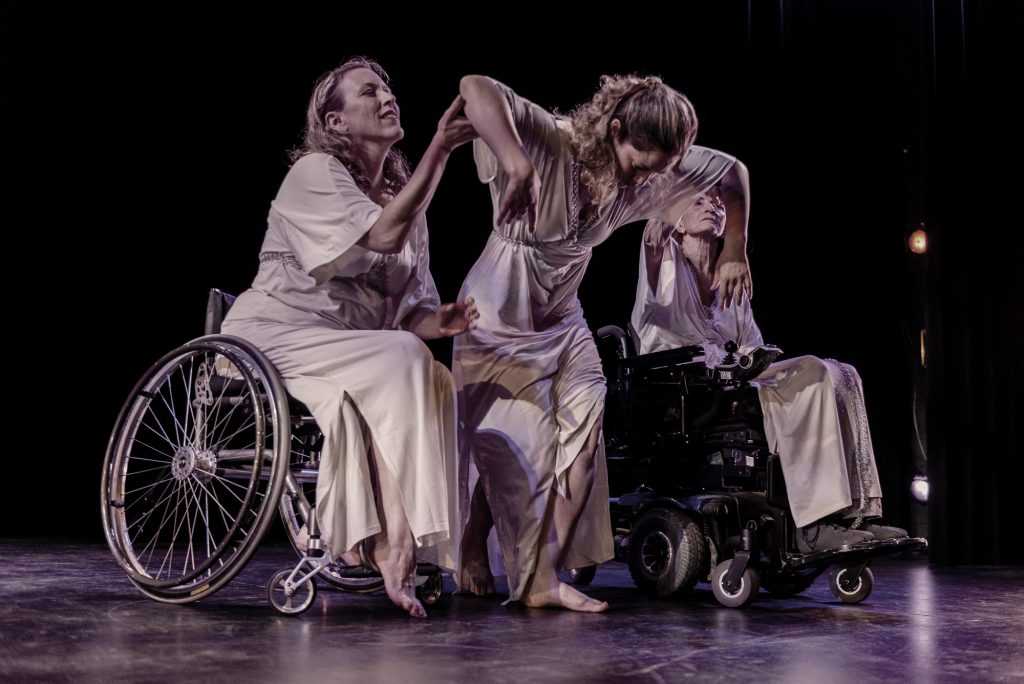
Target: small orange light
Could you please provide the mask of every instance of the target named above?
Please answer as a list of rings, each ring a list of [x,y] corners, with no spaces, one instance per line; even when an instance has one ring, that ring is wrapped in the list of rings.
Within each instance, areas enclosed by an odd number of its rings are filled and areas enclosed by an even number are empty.
[[[910,251],[916,254],[923,254],[927,252],[927,233],[922,229],[918,229],[911,233],[908,239],[908,244]]]

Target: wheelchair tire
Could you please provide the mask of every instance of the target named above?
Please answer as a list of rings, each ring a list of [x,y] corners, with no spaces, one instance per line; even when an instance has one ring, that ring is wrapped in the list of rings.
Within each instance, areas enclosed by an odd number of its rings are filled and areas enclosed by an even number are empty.
[[[287,578],[293,573],[293,567],[277,572],[268,584],[268,599],[276,611],[283,615],[290,616],[296,616],[306,611],[315,601],[317,594],[317,586],[312,578],[308,579],[296,586],[293,593],[289,595],[285,588]]]
[[[778,597],[787,597],[797,595],[807,590],[813,583],[816,578],[803,576],[777,573],[764,573],[761,578],[761,588],[771,595]]]
[[[850,586],[844,586],[847,572],[851,571],[849,567],[834,565],[829,568],[829,586],[835,596],[844,603],[856,604],[865,600],[873,591],[873,571],[868,567],[863,568],[855,583]]]
[[[217,335],[198,338],[165,355],[144,374],[122,408],[107,446],[101,484],[101,512],[105,536],[114,556],[136,586],[149,597],[166,603],[188,603],[212,594],[241,571],[265,534],[282,491],[290,436],[287,395],[271,363],[257,349],[237,338]]]
[[[704,537],[700,525],[685,513],[677,510],[657,508],[646,512],[640,516],[629,537],[629,566],[631,577],[638,588],[643,592],[657,596],[666,596],[693,588],[697,581],[707,553]]]
[[[715,567],[711,578],[712,592],[721,605],[733,608],[743,607],[750,603],[756,596],[759,590],[760,578],[757,570],[748,566],[740,577],[739,587],[731,590],[724,587],[723,580],[734,559],[727,559]]]
[[[438,571],[427,576],[422,583],[418,584],[415,589],[417,597],[424,606],[434,606],[440,603],[444,597],[443,586],[443,576],[442,572]]]
[[[577,586],[586,586],[590,585],[596,576],[597,570],[597,566],[593,565],[570,569],[569,573],[572,583]]]

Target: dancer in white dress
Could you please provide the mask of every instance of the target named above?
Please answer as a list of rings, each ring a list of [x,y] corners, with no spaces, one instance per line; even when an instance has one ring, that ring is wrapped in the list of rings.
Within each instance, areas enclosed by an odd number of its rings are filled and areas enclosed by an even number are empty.
[[[404,158],[391,146],[403,137],[397,104],[380,66],[363,58],[351,60],[320,78],[308,108],[305,142],[271,206],[257,274],[251,289],[240,295],[223,323],[223,332],[250,340],[274,363],[289,393],[309,408],[325,436],[316,491],[319,527],[333,554],[352,562],[355,546],[366,539],[366,551],[381,571],[389,597],[412,616],[426,616],[414,593],[416,557],[450,569],[455,567],[459,528],[454,396],[450,373],[433,358],[421,339],[454,335],[472,327],[477,314],[471,299],[441,306],[429,269],[425,213],[452,149],[476,136],[456,100],[444,115],[420,164],[410,177]]]
[[[613,556],[607,497],[608,491],[600,429],[605,387],[598,354],[576,295],[593,248],[624,224],[652,217],[678,217],[693,199],[721,180],[730,194],[734,225],[723,267],[725,286],[730,294],[750,288],[745,253],[746,171],[734,158],[705,148],[689,147],[696,133],[696,117],[687,99],[654,77],[605,77],[596,96],[568,117],[557,117],[487,77],[467,76],[460,83],[468,117],[482,138],[473,144],[479,177],[491,187],[494,229],[482,254],[466,279],[459,297],[474,297],[482,309],[478,327],[456,340],[453,368],[460,399],[460,426],[481,478],[474,488],[464,540],[460,586],[479,595],[495,591],[485,543],[493,522],[512,599],[530,606],[556,606],[585,611],[602,611],[608,606],[559,581],[557,569],[597,564]]]
[[[809,355],[773,363],[755,382],[764,415],[765,431],[770,448],[780,455],[794,521],[801,529],[796,542],[802,552],[823,550],[870,539],[906,536],[902,529],[877,524],[881,513],[881,492],[867,420],[860,376],[850,365]],[[673,224],[652,219],[646,226],[640,260],[640,275],[631,323],[639,339],[638,354],[694,345],[703,346],[708,365],[715,366],[726,356],[725,343],[734,340],[743,354],[764,343],[748,299],[736,298],[729,307],[721,307],[714,281],[714,269],[727,217],[719,193],[714,188],[698,200]]]

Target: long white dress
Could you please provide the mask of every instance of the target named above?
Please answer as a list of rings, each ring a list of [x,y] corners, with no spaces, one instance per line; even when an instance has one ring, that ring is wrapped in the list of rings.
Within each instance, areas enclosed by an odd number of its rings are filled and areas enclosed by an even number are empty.
[[[258,272],[251,288],[239,296],[224,322],[222,332],[249,340],[272,360],[289,393],[308,407],[325,435],[316,492],[318,517],[323,535],[336,557],[380,529],[366,450],[375,443],[377,463],[395,478],[418,549],[417,558],[454,570],[459,526],[454,389],[449,371],[434,360],[428,348],[414,334],[398,329],[408,316],[419,309],[436,310],[440,300],[430,273],[426,225],[421,220],[400,253],[387,256],[356,245],[383,210],[358,188],[348,170],[333,156],[317,153],[302,157],[291,168],[271,206]]]
[[[580,452],[603,411],[605,384],[596,347],[576,296],[593,248],[624,224],[671,212],[675,215],[725,175],[735,159],[706,148],[693,147],[677,167],[637,187],[621,188],[615,198],[587,225],[578,225],[578,168],[569,148],[567,123],[497,83],[511,106],[514,123],[541,180],[536,230],[532,233],[524,220],[496,227],[495,218],[508,181],[490,150],[480,141],[473,142],[479,180],[489,184],[493,204],[492,231],[484,250],[464,282],[459,298],[475,297],[480,313],[477,329],[455,339],[453,369],[459,396],[459,421],[465,437],[460,443],[471,453],[491,506],[501,558],[509,584],[510,600],[518,600],[536,566],[542,530],[552,515],[556,492],[564,491],[566,471]],[[598,445],[596,481],[562,565],[580,567],[609,560],[613,555],[603,443]]]
[[[774,363],[756,379],[769,447],[780,456],[795,525],[805,526],[833,513],[851,517],[861,514],[872,517],[881,515],[881,493],[859,375],[851,365],[806,355]],[[724,344],[734,340],[742,352],[764,344],[748,301],[719,310],[717,292],[710,307],[703,304],[700,288],[708,285],[714,267],[716,235],[688,235],[679,233],[673,224],[651,220],[645,228],[636,300],[630,321],[639,338],[639,354],[692,345],[704,346],[707,365],[717,365],[725,355]]]

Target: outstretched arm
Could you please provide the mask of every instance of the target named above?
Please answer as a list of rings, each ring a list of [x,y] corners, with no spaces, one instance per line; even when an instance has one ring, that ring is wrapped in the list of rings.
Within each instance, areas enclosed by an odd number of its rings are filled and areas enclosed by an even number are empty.
[[[726,212],[726,222],[723,249],[719,257],[711,289],[721,288],[720,305],[724,309],[734,301],[738,303],[745,294],[749,299],[753,296],[752,283],[746,249],[747,229],[749,214],[749,178],[747,168],[737,159],[720,182],[721,193]]]
[[[540,187],[540,179],[516,129],[508,101],[490,78],[477,75],[469,75],[462,78],[460,84],[460,94],[465,100],[466,115],[476,131],[491,149],[508,178],[508,186],[498,213],[498,225],[525,217],[531,230],[535,228]]]
[[[376,222],[358,243],[364,248],[381,253],[397,253],[403,248],[415,225],[420,221],[431,201],[444,170],[449,155],[456,147],[477,137],[467,118],[458,114],[464,104],[461,96],[457,96],[451,105],[441,117],[437,130],[423,157],[403,189],[385,206]]]

